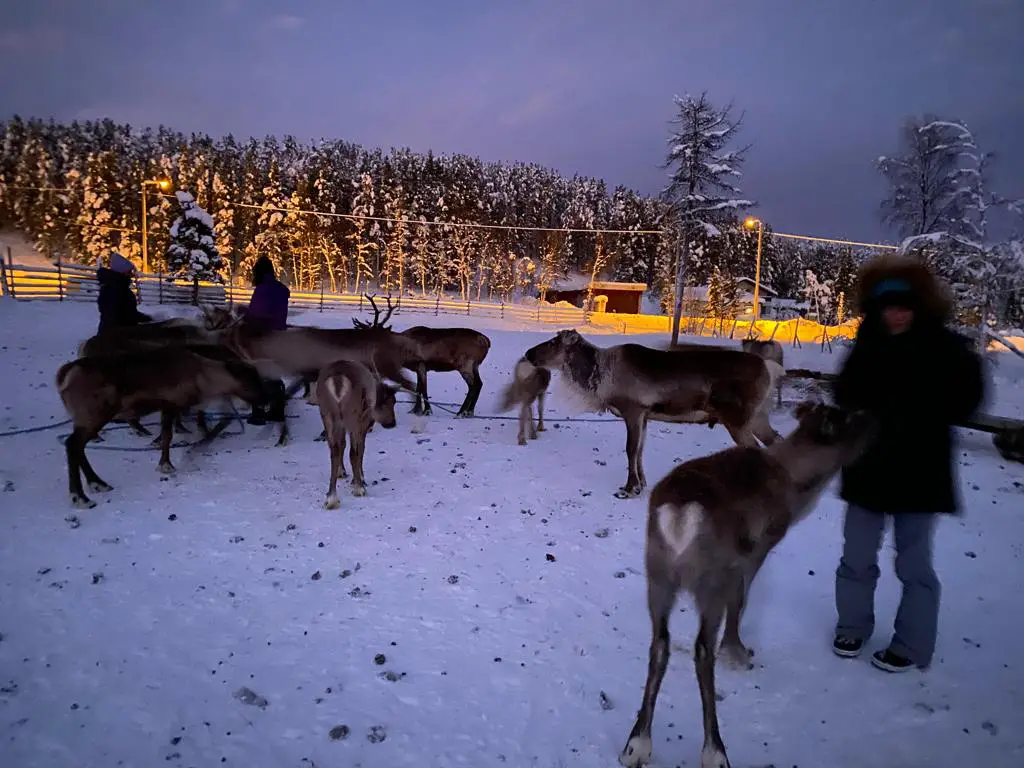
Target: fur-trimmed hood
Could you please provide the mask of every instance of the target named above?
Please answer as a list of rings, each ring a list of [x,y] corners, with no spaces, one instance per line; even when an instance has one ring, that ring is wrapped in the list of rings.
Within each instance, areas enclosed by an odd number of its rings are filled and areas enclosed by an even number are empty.
[[[915,310],[919,320],[944,324],[950,319],[952,312],[952,302],[947,291],[927,265],[920,261],[903,256],[886,254],[873,259],[865,264],[859,272],[855,292],[856,308],[866,315],[872,312],[875,297],[874,292],[884,280],[899,280],[907,284],[916,304]]]

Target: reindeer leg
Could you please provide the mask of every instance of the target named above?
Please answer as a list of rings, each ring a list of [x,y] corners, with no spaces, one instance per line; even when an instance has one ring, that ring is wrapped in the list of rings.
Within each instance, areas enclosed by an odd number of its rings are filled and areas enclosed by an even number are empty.
[[[174,427],[176,431],[185,434],[191,434],[191,430],[187,428],[183,422],[182,418],[183,414],[179,413],[175,418]]]
[[[722,421],[731,436],[738,446],[751,447],[760,447],[759,443],[751,430],[751,425],[749,424],[739,427],[734,426],[731,422],[727,423]]]
[[[426,394],[426,375],[425,366],[418,364],[416,368],[416,395],[414,405],[410,412],[415,415],[423,415],[424,402]]]
[[[538,422],[537,431],[542,432],[546,431],[544,426],[543,417],[543,411],[545,396],[545,392],[541,391],[537,396],[537,400]]]
[[[77,426],[65,442],[70,500],[72,506],[81,509],[87,509],[96,507],[96,502],[87,497],[82,486],[81,477],[81,458],[84,454],[84,447],[89,439],[87,430]]]
[[[614,494],[616,498],[625,499],[636,497],[642,493],[643,487],[638,470],[639,462],[639,454],[642,448],[643,422],[643,412],[625,411],[622,414],[627,429],[626,449],[628,472],[626,484],[618,489]]]
[[[168,475],[175,473],[175,469],[170,459],[169,453],[173,432],[175,419],[177,415],[176,411],[171,409],[167,409],[161,412],[161,432],[160,436],[161,444],[161,451],[160,460],[158,464],[158,471],[163,474]]]
[[[197,425],[201,433],[204,438],[208,436],[210,431],[206,419],[206,415],[204,409],[196,409],[196,419]]]
[[[142,425],[139,419],[129,419],[128,423],[130,427],[137,436],[144,437],[150,436],[153,434],[147,428]]]
[[[365,446],[365,431],[361,433],[357,432],[351,435],[350,461],[352,469],[352,481],[353,495],[359,497],[365,496],[367,494],[363,469],[363,461]]]
[[[730,667],[739,670],[748,670],[753,668],[752,658],[754,654],[752,650],[746,647],[741,640],[739,630],[749,588],[749,583],[742,573],[737,570],[726,607],[725,626],[719,649],[719,654]]]
[[[482,379],[479,373],[479,365],[475,365],[473,370],[474,384],[473,395],[469,410],[470,415],[475,415],[475,409],[482,391],[483,383]]]
[[[316,441],[322,442],[327,440],[327,436],[326,429],[325,429],[315,438],[315,442]]]
[[[647,415],[645,412],[642,416],[642,423],[640,435],[640,442],[637,453],[636,464],[637,475],[640,481],[641,488],[645,488],[647,484],[645,473],[643,467],[643,457],[647,431]]]
[[[340,507],[340,500],[337,494],[337,481],[340,472],[343,472],[343,465],[344,433],[342,430],[341,435],[341,440],[331,440],[329,444],[331,465],[329,486],[324,504],[325,509],[332,510]]]
[[[419,415],[428,416],[432,415],[432,410],[428,397],[427,372],[425,363],[420,363],[417,369],[417,389],[418,397],[422,394],[422,410],[418,414],[414,409],[413,413]]]
[[[530,406],[528,401],[521,404],[519,414],[519,427],[517,439],[519,445],[523,446],[527,444],[527,426],[528,422],[532,431],[532,415],[530,411]]]
[[[79,456],[79,460],[80,466],[90,490],[100,493],[110,492],[113,488],[98,475],[93,468],[86,455],[84,448],[85,444],[83,443]]]
[[[657,697],[669,662],[670,649],[669,619],[678,593],[669,582],[649,575],[648,586],[648,605],[652,626],[652,637],[649,649],[649,662],[642,702],[629,738],[619,757],[620,764],[629,768],[642,765],[650,761],[652,749],[651,729]]]
[[[475,401],[474,397],[476,384],[476,378],[475,371],[465,372],[460,370],[460,374],[466,383],[468,388],[466,396],[456,415],[458,417],[472,417],[475,405]]]
[[[700,624],[694,647],[695,670],[702,704],[704,727],[704,742],[701,755],[701,768],[731,768],[721,736],[717,717],[715,681],[715,661],[714,647],[723,616],[723,606],[717,596],[709,596],[700,602]]]

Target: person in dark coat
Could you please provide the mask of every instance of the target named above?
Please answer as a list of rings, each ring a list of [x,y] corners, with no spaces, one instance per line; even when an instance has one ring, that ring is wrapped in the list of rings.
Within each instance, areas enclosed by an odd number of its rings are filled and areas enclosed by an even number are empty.
[[[260,333],[285,330],[287,323],[288,304],[290,297],[290,289],[277,280],[272,262],[267,256],[261,256],[253,266],[251,277],[254,290],[242,320],[246,327]],[[283,381],[275,379],[264,379],[267,396],[273,404],[268,412],[261,406],[254,405],[247,422],[253,425],[262,425],[269,421],[284,421],[284,398],[285,390]]]
[[[275,278],[274,266],[268,257],[262,256],[255,263],[252,270],[252,282],[254,290],[242,321],[249,327],[264,331],[276,331],[285,330],[287,323],[288,304],[290,297],[290,289]]]
[[[100,317],[98,334],[113,328],[138,325],[140,323],[151,322],[152,318],[138,310],[136,298],[132,290],[132,277],[135,271],[134,265],[115,251],[110,254],[110,267],[98,267],[97,277],[100,287],[97,301]]]
[[[877,561],[887,518],[892,517],[896,550],[895,569],[903,588],[890,645],[872,656],[874,666],[892,673],[931,665],[936,643],[941,586],[933,566],[933,536],[938,515],[959,513],[961,505],[954,459],[954,426],[969,418],[980,406],[985,390],[982,362],[965,337],[945,327],[952,307],[935,277],[923,263],[900,257],[884,256],[867,263],[859,276],[856,300],[864,316],[851,349],[834,384],[835,401],[842,408],[868,410],[878,422],[876,438],[859,460],[842,471],[840,497],[847,502],[842,556],[836,572],[835,595],[838,618],[832,650],[841,657],[857,657],[874,630],[874,594],[879,572]]]

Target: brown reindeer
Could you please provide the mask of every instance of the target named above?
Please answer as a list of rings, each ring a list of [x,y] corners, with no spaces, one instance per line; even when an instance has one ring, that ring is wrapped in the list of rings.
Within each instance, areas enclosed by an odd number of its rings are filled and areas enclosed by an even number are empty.
[[[783,346],[773,339],[763,340],[748,338],[741,341],[741,350],[757,355],[763,359],[772,361],[785,370]],[[777,407],[782,408],[782,381],[785,376],[780,376],[777,385]]]
[[[78,351],[79,357],[91,357],[120,354],[130,354],[135,352],[158,348],[173,344],[204,343],[209,337],[204,329],[187,319],[173,318],[167,320],[141,324],[134,326],[120,326],[111,328],[88,339],[80,345]],[[153,434],[136,419],[129,419],[127,423],[136,435],[147,437]],[[191,431],[182,422],[182,414],[177,414],[174,427],[176,431],[187,434]],[[197,424],[204,435],[208,434],[204,413],[200,409],[197,413]],[[102,435],[96,435],[95,442],[103,442]],[[156,437],[152,445],[158,445],[160,438]]]
[[[757,446],[758,439],[767,446],[781,438],[770,425],[768,397],[782,369],[774,363],[740,350],[698,346],[668,350],[656,349],[630,343],[603,348],[593,345],[574,330],[562,330],[551,339],[533,347],[525,353],[526,359],[535,366],[561,370],[564,382],[596,411],[608,411],[626,422],[627,481],[614,495],[621,499],[638,496],[646,486],[642,460],[647,421],[677,423],[722,423],[737,444]]]
[[[357,362],[339,360],[322,368],[315,386],[316,398],[330,450],[331,468],[329,487],[324,505],[326,509],[336,509],[341,505],[336,490],[338,476],[346,477],[343,456],[347,432],[351,440],[350,453],[353,496],[365,496],[366,490],[363,463],[366,436],[375,422],[388,430],[396,426],[395,407],[396,389],[385,384],[364,365]]]
[[[769,553],[794,525],[811,513],[822,491],[838,471],[861,454],[872,434],[872,423],[863,413],[849,414],[827,405],[804,403],[797,407],[798,426],[788,437],[766,448],[734,447],[678,465],[653,488],[649,499],[645,557],[648,605],[652,628],[647,678],[637,719],[618,761],[629,768],[649,762],[652,747],[651,728],[657,696],[668,664],[670,651],[669,618],[680,591],[692,594],[701,619],[694,647],[695,670],[703,709],[704,737],[700,768],[730,768],[717,718],[715,682],[715,646],[723,619],[726,623],[719,651],[740,668],[750,668],[752,652],[740,640],[739,627],[750,586]]]
[[[262,403],[265,398],[260,377],[255,369],[222,350],[194,345],[176,345],[132,353],[80,358],[62,365],[56,375],[57,389],[75,427],[65,442],[71,504],[79,508],[92,508],[96,504],[84,494],[80,473],[84,473],[90,488],[96,492],[107,492],[113,488],[98,476],[86,457],[85,445],[108,423],[118,416],[137,419],[154,412],[161,412],[161,452],[158,470],[166,474],[175,472],[169,455],[174,419],[183,410],[215,398],[236,396],[250,403]],[[208,435],[211,440],[224,428],[230,419],[225,417]],[[286,439],[287,425],[281,424],[281,442]]]
[[[527,445],[527,439],[537,439],[538,433],[545,431],[543,420],[543,410],[545,394],[550,383],[551,373],[547,368],[533,366],[525,357],[519,360],[515,367],[512,380],[503,391],[499,405],[498,413],[506,412],[516,404],[520,405],[518,440],[518,445]],[[538,420],[535,427],[531,407],[535,401],[537,404]]]
[[[400,333],[418,343],[420,351],[419,359],[411,361],[405,366],[417,374],[416,400],[411,412],[418,415],[430,416],[433,412],[428,398],[427,372],[459,372],[468,387],[467,394],[457,413],[457,417],[473,417],[483,384],[479,370],[491,347],[491,341],[486,335],[473,329],[460,327],[434,328],[423,326],[414,326]],[[353,325],[357,328],[388,328],[387,323],[395,308],[387,297],[387,313],[382,320],[373,296],[366,295],[374,310],[374,319],[370,322],[353,319]]]

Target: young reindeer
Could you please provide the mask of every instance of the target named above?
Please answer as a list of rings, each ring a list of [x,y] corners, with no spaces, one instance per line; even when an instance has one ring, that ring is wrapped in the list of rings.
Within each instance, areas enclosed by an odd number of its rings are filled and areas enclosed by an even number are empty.
[[[626,425],[627,482],[614,494],[620,500],[638,496],[647,485],[642,462],[647,421],[677,423],[722,423],[737,444],[756,446],[758,439],[767,446],[781,438],[770,425],[768,397],[783,369],[774,363],[740,350],[695,345],[677,349],[663,350],[630,343],[603,348],[593,345],[574,330],[562,330],[552,339],[532,347],[524,356],[534,366],[560,369],[566,384],[599,412],[606,410],[623,419]]]
[[[96,505],[83,491],[81,477],[83,472],[91,490],[98,492],[111,491],[112,487],[98,476],[86,457],[85,446],[105,425],[118,416],[137,419],[157,411],[161,413],[161,451],[158,470],[166,475],[175,472],[169,455],[174,419],[185,409],[216,398],[236,396],[250,403],[262,404],[264,397],[261,378],[254,368],[220,351],[185,345],[176,345],[133,353],[80,358],[62,365],[57,372],[56,383],[60,397],[74,424],[73,432],[65,442],[71,504],[79,508],[91,508]],[[218,434],[230,419],[225,419],[210,432],[209,440]],[[281,441],[285,439],[287,426],[281,423]]]
[[[524,357],[519,360],[515,367],[512,380],[503,391],[498,410],[499,414],[505,412],[517,404],[520,406],[519,419],[518,445],[527,445],[527,436],[531,439],[537,439],[538,433],[545,431],[543,420],[543,410],[545,394],[550,383],[551,373],[548,369],[534,366]],[[533,420],[532,404],[537,402],[538,421],[536,427]]]
[[[410,413],[427,416],[433,415],[427,392],[427,372],[459,372],[468,387],[467,394],[457,413],[457,417],[473,417],[483,384],[479,369],[491,348],[491,341],[486,335],[473,329],[460,327],[436,328],[414,326],[399,333],[414,340],[419,346],[420,356],[418,360],[408,362],[407,368],[417,373],[416,401]],[[353,325],[357,328],[388,328],[387,323],[395,308],[387,297],[387,314],[380,320],[380,311],[372,296],[366,295],[374,309],[374,320],[369,322],[353,319]]]
[[[652,752],[651,728],[657,696],[668,664],[670,650],[669,619],[680,590],[692,594],[701,619],[694,647],[695,670],[703,708],[704,736],[700,768],[730,768],[717,720],[715,682],[715,643],[724,616],[725,627],[720,650],[733,664],[749,669],[752,653],[740,639],[739,628],[749,589],[769,553],[794,525],[811,513],[821,492],[840,469],[858,457],[872,436],[872,423],[864,413],[846,413],[825,404],[802,403],[795,411],[800,423],[790,435],[766,448],[737,446],[678,465],[653,488],[649,499],[645,559],[648,605],[652,626],[648,671],[641,707],[619,762],[628,768],[648,763]]]
[[[761,340],[749,338],[741,340],[741,350],[757,355],[763,359],[772,361],[784,369],[784,351],[782,345],[773,339]],[[777,406],[782,407],[782,375],[777,383]]]
[[[365,366],[357,362],[339,360],[322,368],[316,383],[315,394],[330,450],[331,464],[330,480],[324,507],[328,509],[336,509],[341,505],[336,490],[338,476],[346,477],[343,461],[346,433],[351,437],[350,462],[352,469],[352,488],[354,496],[365,496],[366,490],[363,463],[366,435],[375,422],[387,429],[396,427],[395,406],[396,388],[386,385]]]

